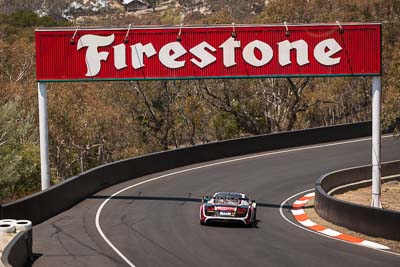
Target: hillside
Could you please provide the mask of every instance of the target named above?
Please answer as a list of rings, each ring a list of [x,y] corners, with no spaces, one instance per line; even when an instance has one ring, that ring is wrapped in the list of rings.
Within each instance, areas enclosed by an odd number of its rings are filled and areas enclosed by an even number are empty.
[[[363,121],[371,119],[371,79],[367,77],[343,78],[313,78],[230,80],[158,81],[131,81],[92,83],[52,83],[48,85],[48,99],[51,177],[54,184],[83,171],[113,161],[153,152],[238,137]],[[245,1],[241,0],[201,1],[192,0],[166,1],[145,1],[150,8],[128,12],[116,1],[108,1],[4,0],[0,4],[0,130],[0,198],[3,203],[40,190],[40,181],[37,87],[35,77],[35,54],[34,31],[35,27],[104,25],[185,24],[260,23],[306,23],[344,21],[383,22],[383,30],[383,127],[400,127],[394,121],[400,114],[400,2],[396,0],[363,0],[311,1],[295,0]]]

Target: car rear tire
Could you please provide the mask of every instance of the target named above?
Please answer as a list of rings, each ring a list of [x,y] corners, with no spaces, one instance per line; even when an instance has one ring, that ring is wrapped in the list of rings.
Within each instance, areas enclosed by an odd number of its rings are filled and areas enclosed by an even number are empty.
[[[254,214],[253,219],[249,225],[249,227],[255,227],[257,225],[256,212],[256,208],[254,208],[253,212]]]

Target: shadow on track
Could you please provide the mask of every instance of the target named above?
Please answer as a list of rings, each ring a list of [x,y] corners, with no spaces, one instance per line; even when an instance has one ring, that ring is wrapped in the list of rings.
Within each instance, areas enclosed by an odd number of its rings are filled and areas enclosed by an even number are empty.
[[[94,195],[87,198],[92,199],[96,199],[125,200],[133,202],[137,200],[142,201],[170,201],[181,202],[181,206],[188,202],[197,203],[201,204],[202,200],[201,198],[192,198],[189,192],[187,197],[155,196],[142,196],[142,192],[138,192],[140,193],[136,196],[114,196],[110,198],[112,196],[106,195]],[[240,228],[250,228],[242,224],[226,222],[222,223],[218,222],[207,223],[207,226],[216,227]],[[279,209],[282,205],[267,203],[261,203],[257,202],[257,208],[268,208]],[[255,223],[251,225],[251,228],[259,228],[258,225],[263,222],[257,218]],[[290,205],[283,205],[282,208],[287,210],[291,210],[292,206]]]
[[[201,198],[181,197],[175,197],[153,196],[143,196],[139,195],[141,196],[115,196],[110,199],[111,200],[126,200],[133,201],[131,200],[153,201],[167,201],[186,202],[201,203]],[[280,205],[278,204],[265,203],[261,203],[257,202],[257,207],[272,208],[280,209]],[[108,199],[111,197],[107,195],[94,195],[87,198],[92,199]],[[291,209],[291,205],[285,205],[281,208],[290,210]]]

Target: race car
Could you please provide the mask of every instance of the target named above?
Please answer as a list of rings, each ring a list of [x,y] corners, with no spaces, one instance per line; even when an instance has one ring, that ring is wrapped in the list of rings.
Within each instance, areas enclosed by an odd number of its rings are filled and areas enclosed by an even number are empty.
[[[200,207],[200,224],[205,225],[203,224],[218,222],[223,222],[240,223],[244,225],[249,226],[255,225],[256,221],[256,203],[253,199],[251,202],[245,194],[233,192],[218,192],[211,196],[206,196],[202,198],[202,203]]]

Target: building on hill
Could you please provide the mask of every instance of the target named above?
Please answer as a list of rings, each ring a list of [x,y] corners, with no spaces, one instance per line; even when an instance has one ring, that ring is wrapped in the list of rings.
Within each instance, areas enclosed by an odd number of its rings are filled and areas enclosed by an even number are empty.
[[[148,8],[148,5],[145,3],[141,1],[137,0],[123,0],[122,3],[125,8],[127,12],[134,11],[143,10]]]

